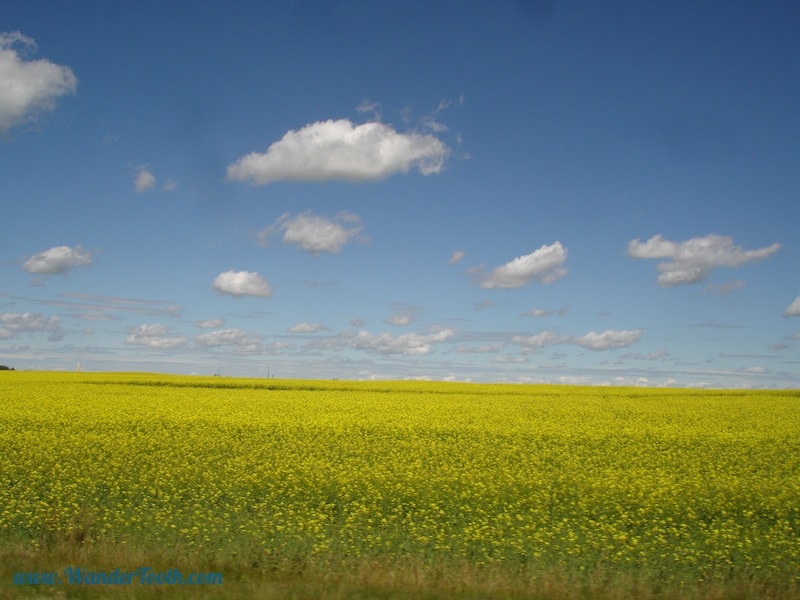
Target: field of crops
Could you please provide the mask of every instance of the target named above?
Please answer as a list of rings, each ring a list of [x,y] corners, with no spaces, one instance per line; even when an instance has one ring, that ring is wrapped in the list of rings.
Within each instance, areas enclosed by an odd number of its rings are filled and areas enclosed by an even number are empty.
[[[149,375],[0,372],[0,597],[107,597],[107,586],[13,585],[14,573],[82,567],[96,570],[129,569],[144,566],[224,573],[223,589],[159,587],[160,597],[224,598],[789,598],[800,597],[800,391],[718,391],[435,383],[254,380]],[[113,593],[126,598],[152,597],[153,589],[133,584]]]

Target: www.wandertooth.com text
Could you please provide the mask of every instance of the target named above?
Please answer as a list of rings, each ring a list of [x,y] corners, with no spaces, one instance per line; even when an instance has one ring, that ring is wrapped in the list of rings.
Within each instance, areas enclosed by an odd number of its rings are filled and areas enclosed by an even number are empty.
[[[56,571],[38,572],[15,572],[14,577],[14,585],[130,585],[134,584],[147,585],[221,585],[223,581],[223,573],[213,572],[204,572],[183,574],[177,569],[171,569],[164,571],[156,571],[149,567],[142,567],[129,571],[117,569],[110,571],[93,570],[79,567],[66,567],[60,574]]]

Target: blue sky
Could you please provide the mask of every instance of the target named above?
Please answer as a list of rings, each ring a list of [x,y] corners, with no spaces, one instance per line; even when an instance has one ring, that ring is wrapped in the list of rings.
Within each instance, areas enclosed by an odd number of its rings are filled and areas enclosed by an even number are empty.
[[[800,78],[800,5],[795,2],[568,2],[556,0],[477,2],[295,2],[17,2],[5,7],[0,41],[0,363],[21,369],[113,370],[311,378],[377,378],[717,387],[800,387]]]

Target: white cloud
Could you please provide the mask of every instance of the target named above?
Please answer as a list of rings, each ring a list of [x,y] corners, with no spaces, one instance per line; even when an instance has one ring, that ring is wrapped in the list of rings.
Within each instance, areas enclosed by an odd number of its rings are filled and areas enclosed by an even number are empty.
[[[219,274],[213,281],[212,286],[218,292],[239,297],[246,296],[264,297],[265,298],[270,297],[272,292],[266,279],[256,272],[240,271],[235,271],[231,270]]]
[[[783,314],[787,317],[794,316],[800,316],[800,295],[790,305],[786,307]]]
[[[571,339],[568,337],[562,336],[550,331],[544,331],[531,336],[513,336],[512,341],[516,344],[528,347],[538,348],[547,345],[551,345],[568,343]]]
[[[567,250],[557,241],[550,245],[544,245],[530,254],[518,257],[503,265],[494,268],[487,275],[482,266],[469,270],[474,274],[480,286],[486,288],[517,288],[535,280],[547,285],[566,275],[566,269],[562,267],[567,257]]]
[[[63,333],[59,317],[47,317],[38,313],[27,313],[4,313],[0,314],[0,339],[8,339],[14,337],[21,333],[49,332],[48,340],[52,341],[60,341],[63,337]]]
[[[387,333],[376,335],[362,330],[349,339],[348,345],[354,348],[376,354],[386,355],[391,354],[418,355],[426,355],[430,353],[434,344],[444,342],[453,336],[455,332],[449,328],[435,333],[427,334],[408,333],[398,336]]]
[[[323,325],[316,323],[311,323],[303,322],[295,325],[289,328],[287,332],[294,333],[314,333],[319,331],[323,329]]]
[[[705,280],[715,267],[737,267],[752,261],[764,259],[775,253],[781,247],[778,243],[756,250],[746,250],[734,245],[732,237],[710,234],[703,237],[692,238],[684,242],[673,242],[665,239],[660,235],[655,235],[645,242],[641,242],[638,238],[629,242],[627,252],[632,258],[649,259],[667,258],[672,260],[658,264],[658,268],[661,273],[656,281],[664,287],[695,283]]]
[[[448,264],[451,265],[456,264],[462,260],[465,255],[465,252],[461,250],[455,250],[448,261]]]
[[[562,307],[557,310],[553,310],[541,309],[538,308],[529,310],[525,313],[525,316],[536,317],[546,317],[555,315],[558,316],[563,316],[569,313],[569,307]]]
[[[91,253],[83,250],[79,245],[74,248],[67,246],[57,246],[33,255],[23,263],[22,268],[29,273],[51,275],[64,273],[73,268],[82,267],[87,267],[91,265]]]
[[[763,375],[770,374],[770,370],[764,367],[744,367],[737,370],[740,372],[751,375]]]
[[[412,316],[407,313],[397,313],[390,316],[386,318],[385,322],[399,327],[408,326],[412,321]]]
[[[371,113],[374,121],[380,121],[381,116],[379,111],[380,107],[379,103],[369,101],[365,99],[356,109],[359,113]]]
[[[513,343],[523,346],[527,349],[560,344],[574,344],[592,350],[602,350],[623,348],[637,342],[641,336],[641,330],[607,330],[599,333],[593,331],[578,337],[563,336],[551,331],[545,331],[529,336],[516,336],[512,338]]]
[[[642,332],[638,330],[606,330],[599,333],[593,331],[574,339],[574,343],[587,349],[599,351],[599,350],[616,349],[626,347],[635,343],[640,339]]]
[[[449,154],[449,148],[435,136],[415,133],[399,133],[390,126],[379,122],[370,122],[357,125],[346,119],[313,122],[300,129],[287,132],[282,139],[271,144],[265,153],[252,152],[227,167],[227,175],[230,180],[248,181],[255,185],[263,185],[279,181],[327,181],[331,180],[360,181],[380,180],[416,168],[424,175],[440,173]]]
[[[170,349],[182,346],[188,342],[188,337],[169,335],[168,327],[162,324],[144,324],[137,327],[128,328],[128,334],[124,343],[131,345],[139,345],[157,349]]]
[[[75,93],[77,80],[69,67],[56,65],[45,59],[28,60],[26,56],[37,49],[34,40],[18,32],[0,33],[0,87],[0,133],[6,133],[13,127],[32,121],[42,112],[52,110],[55,105],[55,100],[62,95]]]
[[[224,320],[220,319],[215,319],[211,320],[207,320],[195,322],[197,327],[203,329],[216,329],[222,326]]]
[[[237,329],[229,329],[225,330],[219,330],[195,336],[195,341],[197,345],[205,347],[212,347],[230,346],[242,352],[256,352],[260,350],[261,346],[261,340],[259,336],[253,335]]]
[[[258,233],[259,242],[265,243],[269,235],[277,231],[284,231],[283,239],[284,243],[295,244],[304,250],[313,254],[319,254],[323,252],[338,253],[344,245],[361,232],[360,219],[357,215],[346,213],[341,213],[333,220],[306,212],[292,218],[288,213],[281,216],[274,224]],[[350,227],[345,226],[348,224],[355,225]]]
[[[144,167],[138,169],[134,180],[135,192],[140,193],[154,189],[156,184],[156,177]]]

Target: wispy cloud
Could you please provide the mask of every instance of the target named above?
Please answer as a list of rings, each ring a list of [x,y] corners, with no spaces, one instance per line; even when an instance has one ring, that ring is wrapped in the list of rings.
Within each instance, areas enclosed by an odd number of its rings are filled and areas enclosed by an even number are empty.
[[[563,266],[567,257],[567,250],[558,240],[556,242],[550,245],[544,245],[530,254],[518,257],[486,273],[483,266],[473,267],[470,271],[479,285],[485,288],[517,288],[534,281],[538,281],[544,284],[549,284],[565,276],[567,272]]]
[[[315,333],[324,329],[323,325],[316,323],[312,323],[302,322],[290,327],[288,330],[289,333]]]
[[[370,181],[379,180],[415,169],[424,175],[436,174],[441,171],[449,154],[449,148],[435,136],[416,133],[399,133],[389,125],[378,122],[369,122],[357,125],[346,119],[314,122],[300,129],[287,132],[282,139],[272,143],[265,153],[252,152],[227,167],[227,179],[261,185],[282,181]]]
[[[495,302],[488,300],[480,301],[473,303],[473,307],[477,310],[484,310],[496,306]]]
[[[177,335],[170,335],[168,326],[161,324],[143,324],[136,327],[130,327],[127,331],[128,334],[125,340],[125,344],[144,346],[156,349],[174,349],[186,345],[189,340],[188,337]]]
[[[15,337],[23,333],[30,333],[45,332],[49,333],[48,339],[51,341],[60,341],[64,334],[61,325],[61,320],[57,317],[48,317],[39,313],[4,313],[0,314],[0,339],[7,339]]]
[[[83,250],[80,246],[73,247],[65,246],[58,246],[38,253],[28,258],[22,265],[23,270],[33,274],[46,275],[62,274],[72,269],[79,267],[87,267],[91,265],[91,252]]]
[[[261,336],[245,332],[239,329],[227,329],[223,330],[216,330],[208,333],[200,334],[195,337],[195,343],[199,346],[208,348],[231,347],[240,352],[245,353],[258,353],[261,349]]]
[[[267,298],[271,296],[272,292],[270,287],[266,279],[256,272],[240,271],[235,271],[231,270],[219,274],[214,280],[212,284],[213,289],[221,293],[239,297],[246,296],[262,297]]]
[[[194,324],[201,329],[216,329],[221,327],[224,323],[222,319],[215,319],[211,320],[207,320],[199,321]]]
[[[737,371],[750,375],[766,375],[771,373],[771,371],[764,367],[757,366],[753,367],[742,367]]]
[[[465,257],[465,252],[461,250],[455,250],[448,261],[448,265],[453,265],[458,263]]]
[[[385,322],[389,324],[401,327],[407,326],[413,321],[413,316],[407,313],[397,313],[393,314],[386,318]]]
[[[726,296],[735,291],[742,288],[746,285],[746,282],[742,280],[736,280],[720,284],[710,284],[705,287],[702,294],[712,294],[720,296]]]
[[[131,314],[153,316],[165,316],[173,318],[180,317],[184,308],[166,301],[125,298],[82,293],[65,293],[60,295],[60,299],[43,302],[49,306],[57,307],[70,311],[73,318],[90,321],[101,321],[121,318],[125,314]]]
[[[637,353],[630,352],[623,355],[619,358],[625,359],[648,360],[653,361],[665,359],[669,356],[669,351],[662,349],[657,351],[645,354]]]
[[[544,331],[542,332],[528,336],[514,336],[512,339],[513,342],[526,348],[539,348],[545,346],[570,343],[571,338],[567,336],[563,336],[551,331]]]
[[[787,317],[800,316],[800,296],[798,296],[784,311],[783,315]]]
[[[36,51],[36,45],[33,39],[18,32],[0,33],[0,77],[3,83],[0,87],[0,133],[6,133],[13,127],[35,120],[39,114],[54,109],[56,98],[68,94],[74,94],[77,86],[77,79],[69,67],[57,65],[45,59],[33,60],[28,56]]]
[[[638,342],[642,334],[641,330],[615,330],[611,329],[600,332],[593,331],[579,337],[563,336],[551,331],[545,331],[529,336],[513,336],[512,341],[516,344],[520,345],[528,349],[536,349],[546,346],[565,344],[574,344],[588,349],[597,351],[623,348]]]
[[[766,258],[777,252],[780,247],[778,243],[756,250],[745,250],[739,246],[735,246],[731,237],[712,234],[702,237],[692,238],[683,242],[675,242],[664,239],[660,234],[652,237],[645,242],[641,242],[638,238],[629,242],[627,250],[629,256],[641,259],[656,259],[665,258],[671,260],[657,264],[661,273],[656,281],[663,287],[669,287],[700,282],[706,279],[715,267],[738,267],[747,263]]]
[[[266,243],[270,235],[276,232],[283,231],[283,243],[294,244],[303,250],[313,254],[330,253],[338,253],[352,238],[357,238],[363,229],[360,219],[357,215],[349,213],[341,213],[332,219],[306,212],[293,217],[287,213],[278,218],[274,224],[260,231],[257,236],[260,243]],[[361,241],[367,241],[362,236]]]
[[[569,307],[562,307],[556,310],[551,310],[535,308],[528,311],[523,315],[538,318],[542,317],[557,316],[566,316],[569,312]]]

